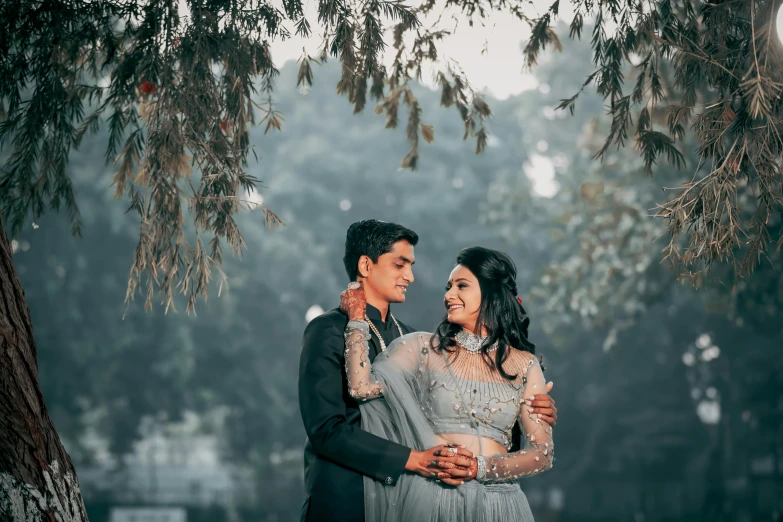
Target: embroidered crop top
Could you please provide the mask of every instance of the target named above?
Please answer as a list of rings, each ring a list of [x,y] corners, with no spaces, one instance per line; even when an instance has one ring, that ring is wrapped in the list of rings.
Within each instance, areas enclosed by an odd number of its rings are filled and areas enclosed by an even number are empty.
[[[425,413],[436,434],[473,434],[494,440],[510,450],[511,434],[515,422],[519,423],[525,438],[525,447],[514,453],[501,453],[486,457],[486,475],[482,482],[501,482],[539,473],[551,468],[553,459],[552,429],[547,423],[533,416],[524,401],[535,393],[545,393],[545,382],[541,368],[534,355],[520,350],[510,350],[503,367],[507,374],[516,375],[514,380],[505,379],[496,369],[491,369],[480,353],[474,353],[460,346],[453,352],[431,349],[432,333],[414,332],[397,339],[375,359],[375,364],[394,364],[405,373],[420,406]],[[357,401],[366,401],[381,397],[385,392],[383,381],[373,372],[369,359],[369,327],[364,321],[350,321],[345,334],[346,344],[345,361],[349,392]]]

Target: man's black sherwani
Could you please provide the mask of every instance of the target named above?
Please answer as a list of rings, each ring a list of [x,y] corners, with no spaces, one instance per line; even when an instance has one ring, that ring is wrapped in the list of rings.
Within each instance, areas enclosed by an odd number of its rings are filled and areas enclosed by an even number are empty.
[[[361,430],[361,422],[358,404],[347,392],[344,355],[345,350],[344,331],[348,321],[347,315],[335,308],[310,321],[304,333],[299,372],[299,405],[308,439],[305,448],[305,478],[306,498],[302,514],[302,521],[309,522],[364,522],[364,499],[363,474],[393,486],[402,474],[411,449]],[[367,305],[367,314],[388,346],[400,335],[389,313],[384,324],[377,308]],[[382,348],[371,328],[370,360],[373,361]],[[412,328],[399,322],[403,335],[412,332]]]

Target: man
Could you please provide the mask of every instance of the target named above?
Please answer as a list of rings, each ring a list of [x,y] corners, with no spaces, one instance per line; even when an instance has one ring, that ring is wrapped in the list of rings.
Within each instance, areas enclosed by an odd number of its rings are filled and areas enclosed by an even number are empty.
[[[308,438],[305,448],[305,476],[306,498],[302,514],[302,522],[332,521],[349,522],[364,522],[364,498],[363,475],[379,480],[392,487],[403,472],[412,472],[453,485],[475,478],[475,469],[471,469],[474,455],[462,448],[438,446],[424,451],[414,450],[362,431],[358,405],[348,394],[344,366],[344,332],[348,318],[338,307],[312,320],[305,330],[300,362],[299,383],[300,409]],[[418,241],[416,233],[397,224],[368,220],[355,223],[349,227],[346,238],[344,264],[350,281],[362,281],[367,299],[367,320],[371,327],[370,362],[396,338],[416,330],[396,320],[391,311],[390,304],[404,302],[407,288],[413,281],[414,248]],[[546,394],[537,395],[532,405],[545,421],[554,424],[556,417],[554,403]]]

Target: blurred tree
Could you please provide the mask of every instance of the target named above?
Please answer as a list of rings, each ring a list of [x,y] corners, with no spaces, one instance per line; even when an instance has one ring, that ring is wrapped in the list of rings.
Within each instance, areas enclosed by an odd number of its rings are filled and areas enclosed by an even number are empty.
[[[683,173],[664,165],[653,179],[644,176],[644,162],[629,150],[607,150],[600,166],[588,160],[602,146],[609,129],[594,117],[599,99],[586,92],[583,101],[590,109],[574,113],[575,125],[567,128],[550,109],[563,90],[573,89],[573,79],[587,64],[586,49],[565,42],[563,54],[541,62],[536,75],[547,93],[525,93],[520,98],[537,97],[538,104],[519,103],[520,120],[539,122],[534,134],[539,142],[522,176],[499,174],[491,183],[483,219],[502,232],[512,248],[526,248],[540,241],[546,241],[546,264],[528,294],[536,325],[541,324],[556,349],[548,351],[563,419],[559,424],[561,438],[578,429],[584,443],[561,445],[560,459],[569,463],[568,475],[552,480],[557,487],[615,479],[643,492],[639,477],[688,476],[693,503],[704,504],[704,520],[733,519],[715,499],[729,499],[726,477],[739,476],[747,479],[749,459],[770,453],[770,439],[781,430],[779,397],[771,383],[781,370],[775,347],[780,345],[783,298],[780,275],[772,266],[761,266],[751,278],[740,279],[730,265],[712,267],[711,278],[718,283],[697,291],[677,283],[661,259],[660,237],[667,233],[663,223],[650,219],[662,187],[678,184]],[[747,193],[738,197],[739,207],[751,210],[755,202]],[[773,232],[779,230],[780,219],[773,215],[768,223]],[[778,265],[779,252],[769,252],[770,265]]]
[[[778,318],[783,310],[783,283],[776,269],[782,259],[780,250],[772,249],[752,277],[742,277],[731,264],[714,265],[707,276],[712,284],[695,294],[676,282],[666,248],[658,241],[668,234],[664,221],[650,218],[658,209],[661,191],[683,182],[685,173],[668,165],[660,166],[654,179],[645,175],[644,160],[627,148],[603,150],[601,164],[589,160],[603,146],[612,129],[598,116],[601,98],[589,92],[582,95],[583,108],[571,116],[569,128],[552,108],[563,94],[579,87],[579,78],[589,67],[589,48],[565,41],[563,54],[547,58],[537,66],[537,76],[548,88],[541,104],[523,105],[525,121],[537,120],[536,138],[540,140],[536,158],[526,166],[525,176],[500,174],[491,183],[484,220],[504,231],[506,239],[513,245],[528,243],[536,230],[543,230],[554,239],[547,253],[548,263],[529,295],[542,307],[546,333],[556,333],[578,321],[589,328],[606,328],[605,349],[616,343],[619,331],[632,325],[650,307],[662,301],[684,303],[679,297],[700,298],[707,310],[775,337],[782,332]],[[751,192],[741,192],[735,203],[742,212],[752,212],[757,202]],[[781,216],[772,213],[766,225],[773,235],[781,229]],[[668,116],[662,107],[649,112],[653,121],[663,124]],[[535,185],[545,181],[555,189],[543,194],[536,192]],[[696,150],[696,136],[685,136],[682,141],[689,150]],[[658,74],[662,82],[671,85],[671,69]],[[699,161],[696,153],[683,156],[691,163]],[[691,278],[679,278],[680,283],[693,282]]]

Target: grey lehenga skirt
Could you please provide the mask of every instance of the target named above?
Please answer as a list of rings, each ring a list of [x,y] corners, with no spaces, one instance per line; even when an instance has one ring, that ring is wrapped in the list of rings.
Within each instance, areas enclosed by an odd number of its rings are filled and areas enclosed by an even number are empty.
[[[414,474],[404,473],[393,487],[368,477],[364,476],[366,522],[534,522],[527,499],[517,482],[486,484],[471,480],[455,488]],[[422,450],[436,446],[436,436],[408,379],[391,365],[374,363],[374,374],[384,383],[384,397],[360,404],[363,430],[414,449]]]
[[[481,484],[474,481],[465,484],[454,489],[444,489],[439,496],[435,512],[430,520],[435,521],[448,521],[461,520],[483,522],[517,521],[522,522],[533,522],[533,517],[526,497],[518,483]]]
[[[510,483],[484,484],[474,481],[467,482],[463,485],[456,487],[445,486],[417,475],[403,475],[395,486],[391,487],[379,483],[368,478],[365,479],[365,512],[366,522],[534,522],[527,499],[519,484],[514,482]]]

